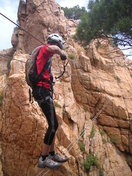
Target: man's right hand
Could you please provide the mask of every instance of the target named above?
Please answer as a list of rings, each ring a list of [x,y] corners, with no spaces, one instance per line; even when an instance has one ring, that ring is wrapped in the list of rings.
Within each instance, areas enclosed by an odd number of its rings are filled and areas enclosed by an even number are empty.
[[[65,61],[67,58],[66,54],[63,53],[61,56],[60,54],[61,60]]]
[[[57,46],[55,45],[48,45],[47,49],[49,52],[53,52],[55,54],[59,54],[61,59],[61,60],[65,61],[67,58],[67,57],[66,53]]]

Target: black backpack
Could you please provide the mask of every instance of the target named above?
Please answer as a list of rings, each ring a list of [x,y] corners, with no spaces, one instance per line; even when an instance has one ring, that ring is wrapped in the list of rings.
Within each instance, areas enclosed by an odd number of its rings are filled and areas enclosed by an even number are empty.
[[[43,76],[44,71],[47,69],[51,62],[51,58],[52,59],[51,57],[45,64],[40,74],[38,76],[37,71],[37,67],[36,63],[37,57],[41,48],[44,47],[42,46],[44,45],[40,46],[34,49],[30,57],[26,62],[25,68],[26,80],[27,84],[32,88],[36,86],[39,81],[44,80],[44,79]],[[50,83],[48,80],[46,80],[44,81],[48,81]]]

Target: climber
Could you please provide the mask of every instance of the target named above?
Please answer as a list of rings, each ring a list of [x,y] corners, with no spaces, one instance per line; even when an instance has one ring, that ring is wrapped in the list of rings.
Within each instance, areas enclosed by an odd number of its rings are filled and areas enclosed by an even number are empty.
[[[48,128],[44,138],[44,144],[43,142],[42,152],[38,162],[38,167],[42,168],[46,167],[50,168],[54,168],[59,167],[62,163],[67,161],[68,159],[55,152],[55,137],[58,126],[58,122],[53,102],[53,87],[52,85],[53,77],[51,74],[51,62],[49,66],[45,71],[43,74],[44,79],[38,82],[36,87],[33,88],[33,95],[35,99],[38,103],[42,110],[47,120],[48,124]],[[56,34],[52,34],[48,36],[47,40],[47,44],[45,45],[41,48],[37,57],[36,63],[37,67],[37,73],[39,74],[43,68],[47,60],[51,58],[54,54],[56,54],[60,55],[61,60],[65,61],[67,58],[66,54],[63,50],[64,46],[64,41],[62,37],[60,35]]]

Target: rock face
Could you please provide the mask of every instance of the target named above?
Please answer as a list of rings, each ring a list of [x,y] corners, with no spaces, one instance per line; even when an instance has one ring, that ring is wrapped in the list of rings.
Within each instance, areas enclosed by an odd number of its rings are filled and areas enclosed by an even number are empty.
[[[131,115],[132,109],[131,98],[132,92],[131,85],[132,81],[131,74],[131,68],[126,67],[129,63],[125,60],[123,54],[114,47],[112,45],[108,40],[96,40],[91,43],[87,52],[87,58],[81,54],[79,59],[75,66],[75,62],[73,68],[73,73],[75,76],[77,75],[76,79],[72,79],[74,94],[77,101],[78,102],[83,105],[88,105],[90,109],[96,105],[97,112],[100,108],[102,103],[106,103],[107,105],[104,111],[100,116],[98,123],[103,126],[105,130],[111,138],[117,137],[117,139],[114,139],[117,146],[121,151],[131,152]],[[79,72],[76,71],[79,70]],[[127,131],[127,133],[124,132]]]
[[[29,0],[20,2],[18,13],[18,17],[20,25],[33,34],[39,39],[45,40],[48,34],[54,32],[62,33],[67,39],[67,47],[66,51],[70,59],[66,69],[66,73],[56,84],[54,88],[56,113],[60,124],[57,134],[56,145],[56,151],[69,157],[69,161],[61,166],[59,170],[44,170],[47,176],[108,176],[132,176],[131,168],[132,164],[132,104],[131,106],[132,91],[131,87],[132,83],[132,62],[128,61],[117,47],[113,46],[111,41],[106,39],[100,39],[92,41],[89,46],[85,50],[70,37],[74,34],[75,23],[66,21],[65,17],[58,4],[52,0],[38,1]],[[0,162],[0,174],[6,176],[35,176],[42,171],[37,168],[37,163],[43,142],[43,137],[47,127],[47,123],[45,118],[36,102],[32,104],[29,102],[28,87],[25,81],[25,62],[28,58],[30,53],[34,47],[38,45],[37,41],[27,34],[23,33],[21,30],[15,29],[12,39],[13,48],[16,50],[10,63],[10,73],[5,77],[4,86],[0,86],[3,98],[0,108],[0,128],[2,151],[0,147],[0,156],[2,163],[2,168]],[[59,74],[63,67],[59,57],[55,56],[53,60],[53,72],[56,77]],[[1,69],[0,75],[6,75],[8,69]],[[68,23],[70,27],[68,37],[66,29]],[[0,63],[1,68],[3,64],[6,65],[6,61]]]
[[[0,137],[1,137],[2,127],[2,104],[3,96],[3,92],[6,86],[7,78],[7,74],[9,73],[10,65],[10,61],[12,58],[13,54],[13,50],[11,49],[7,50],[0,51]],[[1,161],[2,155],[1,139],[0,140],[0,176],[3,176],[2,165]]]
[[[43,1],[37,0],[38,1],[32,0],[28,0],[25,2],[24,0],[20,0],[19,8],[18,11],[18,15],[19,25],[23,27],[26,31],[30,32],[34,37],[38,39],[38,41],[33,38],[29,33],[25,33],[24,31],[19,29],[15,29],[15,30],[12,37],[12,43],[15,49],[20,49],[24,51],[24,50],[28,53],[30,53],[36,46],[44,44],[46,41],[48,34],[59,32],[61,35],[65,35],[67,32],[67,26],[66,19],[64,16],[64,12],[62,11],[60,6],[53,0],[47,0]]]

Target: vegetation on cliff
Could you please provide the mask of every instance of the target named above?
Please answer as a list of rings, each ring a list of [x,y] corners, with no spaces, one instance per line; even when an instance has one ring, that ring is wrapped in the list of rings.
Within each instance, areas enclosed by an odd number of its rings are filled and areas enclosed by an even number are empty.
[[[81,9],[78,4],[77,6],[75,6],[71,8],[66,7],[62,7],[63,11],[64,9],[64,13],[66,17],[66,18],[71,19],[77,20],[81,18],[87,11],[86,11],[85,7],[81,7]]]
[[[2,95],[0,95],[0,107],[2,105],[2,101],[3,99]]]
[[[90,0],[88,6],[88,12],[83,15],[80,23],[77,30],[77,38],[87,44],[91,41],[91,39],[98,37],[107,36],[107,35],[112,36],[116,44],[124,45],[128,45],[132,46],[132,14],[131,10],[132,6],[132,1],[116,0],[109,0],[111,1],[103,0]]]

